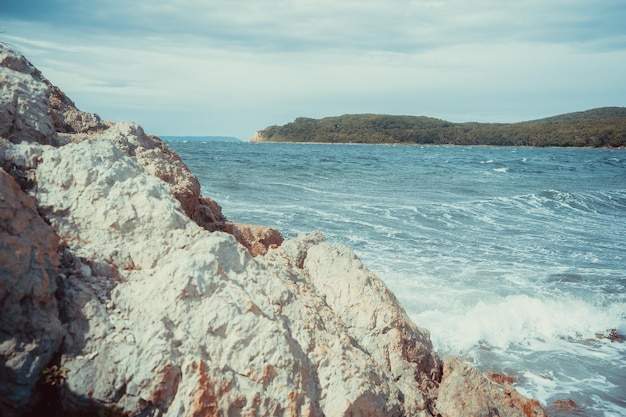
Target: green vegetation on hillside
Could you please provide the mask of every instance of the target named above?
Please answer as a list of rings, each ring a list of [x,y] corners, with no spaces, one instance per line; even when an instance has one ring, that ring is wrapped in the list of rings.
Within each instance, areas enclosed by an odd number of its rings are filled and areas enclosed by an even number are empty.
[[[317,119],[299,117],[295,121],[282,126],[270,126],[259,132],[263,141],[268,142],[374,143],[436,144],[513,146],[604,147],[626,147],[626,107],[607,107],[518,123],[454,123],[438,119],[420,116],[400,116],[369,114],[347,115]]]

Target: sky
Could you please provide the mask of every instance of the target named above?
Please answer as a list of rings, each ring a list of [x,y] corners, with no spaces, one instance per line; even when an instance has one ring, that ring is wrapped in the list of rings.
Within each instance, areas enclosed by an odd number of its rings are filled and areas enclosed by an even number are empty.
[[[72,99],[80,110],[97,113],[107,121],[135,120],[150,134],[235,136],[245,141],[267,126],[285,124],[300,116],[316,118],[357,113],[373,113],[430,116],[454,122],[517,122],[606,106],[626,106],[626,0],[315,0],[135,0],[0,0],[0,40],[14,46]]]

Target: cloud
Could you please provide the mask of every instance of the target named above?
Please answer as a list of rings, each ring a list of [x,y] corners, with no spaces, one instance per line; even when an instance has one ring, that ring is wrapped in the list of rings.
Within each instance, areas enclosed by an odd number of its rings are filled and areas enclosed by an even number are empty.
[[[189,127],[180,134],[206,134],[209,123],[214,134],[232,134],[234,124],[239,131],[233,134],[246,138],[266,125],[286,123],[298,116],[318,117],[333,114],[363,112],[422,114],[454,120],[515,121],[604,105],[623,105],[626,89],[622,74],[626,71],[626,9],[617,1],[527,0],[523,2],[504,0],[407,0],[389,1],[271,0],[246,1],[154,0],[150,2],[53,0],[41,2],[39,11],[23,5],[28,2],[11,2],[11,7],[0,14],[0,35],[19,47],[54,83],[62,87],[81,107],[113,120],[133,118],[155,133],[176,133],[167,129]]]
[[[626,9],[617,1],[598,2],[594,1],[542,0],[511,1],[479,0],[470,2],[463,0],[418,1],[402,0],[391,2],[384,0],[353,1],[309,0],[259,0],[254,2],[237,0],[225,2],[190,0],[156,0],[149,2],[129,2],[125,0],[100,0],[86,3],[78,0],[38,0],[26,2],[9,2],[6,16],[65,24],[79,32],[114,33],[167,38],[181,35],[203,39],[208,45],[246,48],[258,51],[346,50],[363,51],[387,51],[414,53],[451,44],[468,43],[516,42],[580,43],[601,42],[625,46],[623,23],[626,19]]]

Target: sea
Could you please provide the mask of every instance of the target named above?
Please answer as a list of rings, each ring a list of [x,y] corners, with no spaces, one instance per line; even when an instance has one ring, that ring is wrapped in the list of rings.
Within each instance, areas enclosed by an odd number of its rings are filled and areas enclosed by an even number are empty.
[[[221,142],[167,139],[200,181],[203,194],[215,199],[231,221],[276,227],[286,239],[319,229],[328,241],[341,243],[353,249],[366,265],[386,283],[418,326],[429,330],[434,347],[441,355],[454,354],[485,372],[497,372],[516,378],[515,387],[523,394],[539,400],[551,416],[626,416],[626,343],[614,340],[626,336],[626,151],[611,149],[375,145]],[[576,405],[561,409],[554,404],[571,400]]]

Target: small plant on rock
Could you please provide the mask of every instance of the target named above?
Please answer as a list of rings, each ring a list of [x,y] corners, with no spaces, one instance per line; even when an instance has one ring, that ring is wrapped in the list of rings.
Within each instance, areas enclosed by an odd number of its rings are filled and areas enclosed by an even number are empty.
[[[56,365],[52,365],[54,366],[48,367],[43,369],[42,374],[44,377],[44,382],[49,385],[54,387],[58,387],[62,385],[65,381],[67,374],[67,369]]]

